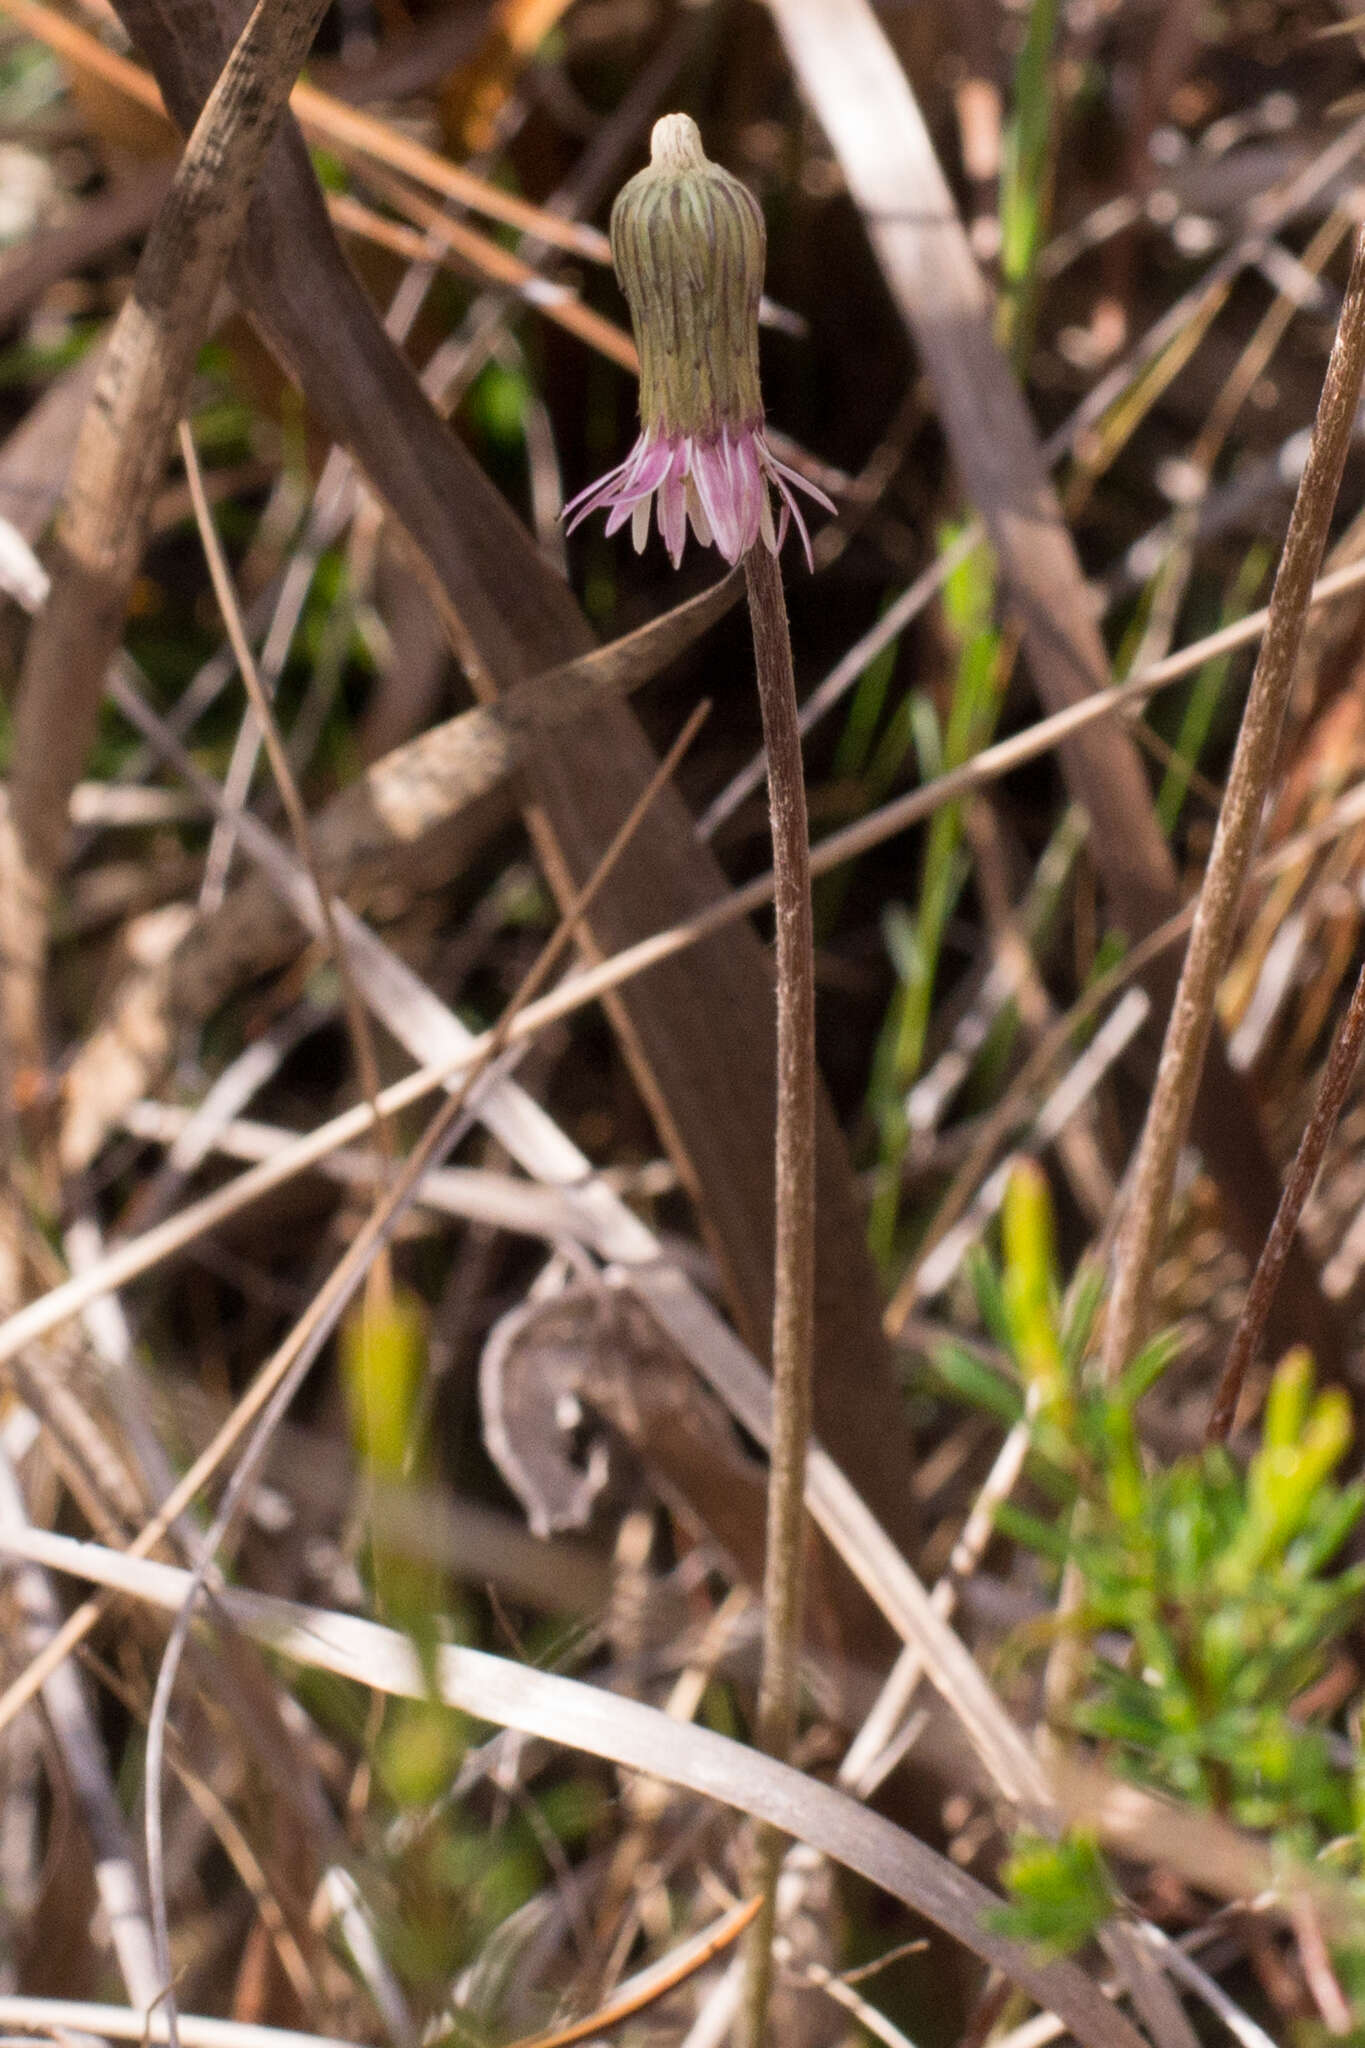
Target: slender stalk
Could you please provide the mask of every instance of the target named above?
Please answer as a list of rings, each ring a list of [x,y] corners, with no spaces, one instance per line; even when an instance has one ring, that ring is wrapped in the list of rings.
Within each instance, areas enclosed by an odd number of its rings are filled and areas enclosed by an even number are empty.
[[[1226,1441],[1232,1427],[1245,1378],[1256,1351],[1303,1210],[1318,1173],[1365,1044],[1365,970],[1363,966],[1349,1005],[1337,1028],[1319,1090],[1279,1204],[1273,1224],[1257,1264],[1225,1362],[1204,1437],[1207,1444]]]
[[[777,980],[777,1076],[773,1351],[773,1427],[769,1474],[762,1657],[757,1717],[758,1745],[779,1760],[788,1759],[796,1733],[804,1587],[804,1483],[812,1404],[815,1218],[815,1106],[814,953],[808,826],[792,655],[780,568],[761,540],[744,558],[766,752],[773,857]],[[764,1897],[749,1938],[747,1976],[737,2031],[744,2048],[761,2048],[771,1989],[777,1879],[785,1843],[780,1833],[765,1827],[758,1837],[755,1884]]]
[[[392,1127],[379,1105],[380,1075],[371,1021],[358,992],[335,916],[331,887],[318,861],[306,809],[246,631],[238,598],[212,515],[190,422],[182,417],[177,428],[177,438],[206,563],[232,651],[271,764],[299,859],[314,886],[327,947],[339,978],[343,1012],[362,1092],[370,1106],[382,1159],[391,1169],[395,1156]],[[392,1307],[393,1287],[390,1253],[386,1245],[378,1252],[370,1273],[368,1298],[373,1308]]]
[[[1102,1373],[1111,1383],[1140,1345],[1180,1150],[1185,1140],[1213,1018],[1217,983],[1225,964],[1275,762],[1297,651],[1343,470],[1365,373],[1365,235],[1363,230],[1357,242],[1310,445],[1273,591],[1267,624],[1253,678],[1161,1055],[1155,1087],[1138,1149],[1131,1202],[1121,1232],[1102,1352]]]

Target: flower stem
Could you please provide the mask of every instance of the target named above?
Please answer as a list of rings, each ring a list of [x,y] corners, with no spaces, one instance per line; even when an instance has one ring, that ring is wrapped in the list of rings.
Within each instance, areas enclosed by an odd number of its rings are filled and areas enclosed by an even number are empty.
[[[815,1211],[815,1129],[814,954],[807,816],[793,664],[780,570],[775,556],[760,541],[744,558],[766,750],[775,889],[777,998],[777,1071],[774,1312],[772,1349],[773,1420],[768,1497],[762,1661],[757,1717],[758,1744],[773,1757],[788,1758],[796,1733],[800,1655],[803,1632],[804,1482],[812,1403]],[[765,1829],[758,1840],[756,1885],[765,1899],[750,1935],[747,1976],[737,2035],[746,2048],[761,2048],[771,1985],[776,1883],[784,1846],[780,1833]]]

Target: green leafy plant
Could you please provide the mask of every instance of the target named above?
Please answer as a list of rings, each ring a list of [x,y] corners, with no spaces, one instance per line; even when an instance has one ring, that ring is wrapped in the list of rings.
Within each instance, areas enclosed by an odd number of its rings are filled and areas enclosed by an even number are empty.
[[[1351,1441],[1347,1400],[1338,1388],[1314,1393],[1312,1363],[1302,1350],[1287,1357],[1273,1379],[1260,1448],[1243,1473],[1221,1448],[1153,1471],[1139,1459],[1129,1410],[1105,1402],[1094,1465],[1101,1498],[1074,1550],[1087,1590],[1082,1622],[1091,1634],[1117,1628],[1131,1647],[1118,1663],[1095,1657],[1090,1686],[1075,1708],[1079,1727],[1117,1743],[1129,1770],[1254,1827],[1278,1831],[1305,1854],[1364,1820],[1354,1771],[1335,1753],[1329,1731],[1317,1722],[1304,1696],[1326,1669],[1332,1647],[1358,1615],[1365,1592],[1365,1566],[1328,1570],[1365,1504],[1361,1483],[1338,1486],[1333,1476]]]
[[[1000,334],[1018,364],[1027,362],[1031,346],[1037,263],[1050,216],[1056,145],[1055,97],[1052,74],[1058,12],[1055,0],[1033,0],[1015,70],[1012,104],[1004,129],[1000,185],[1001,269]]]
[[[1347,1881],[1361,1882],[1365,1784],[1351,1745],[1333,1730],[1313,1692],[1365,1602],[1365,1564],[1337,1565],[1342,1546],[1365,1508],[1365,1483],[1337,1481],[1353,1435],[1347,1398],[1339,1388],[1317,1389],[1308,1353],[1291,1351],[1271,1378],[1259,1447],[1243,1469],[1221,1446],[1162,1465],[1143,1453],[1135,1421],[1136,1405],[1173,1356],[1172,1340],[1158,1338],[1111,1388],[1086,1367],[1101,1287],[1096,1273],[1083,1270],[1064,1294],[1059,1283],[1048,1188],[1039,1168],[1026,1162],[1013,1175],[1003,1210],[1000,1259],[978,1254],[972,1273],[983,1319],[1016,1368],[1015,1412],[1029,1417],[1035,1505],[1004,1504],[997,1525],[1054,1565],[1069,1557],[1078,1569],[1083,1598],[1064,1626],[1079,1633],[1087,1652],[1069,1712],[1074,1731],[1102,1742],[1112,1769],[1273,1836],[1282,1854],[1307,1860],[1333,1845],[1332,1866]],[[1084,1843],[1021,1844],[1006,1874],[1015,1896],[1014,1930],[1045,1945],[1082,1939],[1096,1925],[1101,1896]],[[967,1369],[961,1347],[939,1358],[940,1370],[958,1391],[1004,1413],[999,1375],[984,1402],[982,1361]]]
[[[1115,1909],[1115,1897],[1098,1844],[1092,1835],[1077,1831],[1059,1842],[1027,1833],[1020,1835],[1001,1872],[1012,1903],[997,1916],[1000,1930],[1050,1956],[1072,1953],[1096,1934]]]

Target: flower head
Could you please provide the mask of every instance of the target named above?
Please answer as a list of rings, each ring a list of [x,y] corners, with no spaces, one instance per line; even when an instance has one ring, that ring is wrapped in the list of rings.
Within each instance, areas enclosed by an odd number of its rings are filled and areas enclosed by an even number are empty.
[[[643,549],[655,503],[659,529],[675,568],[680,564],[689,520],[700,545],[714,545],[734,565],[761,538],[775,554],[793,517],[811,563],[809,536],[791,487],[795,484],[833,512],[826,495],[775,458],[765,440],[758,371],[758,314],[767,241],[756,199],[740,181],[705,157],[696,124],[677,113],[657,121],[651,137],[651,163],[620,191],[611,216],[611,243],[616,272],[628,299],[640,358],[640,436],[626,460],[565,507],[571,530],[594,510],[610,508],[606,530],[610,536],[630,520],[636,551]],[[774,524],[769,487],[782,499],[779,521]]]

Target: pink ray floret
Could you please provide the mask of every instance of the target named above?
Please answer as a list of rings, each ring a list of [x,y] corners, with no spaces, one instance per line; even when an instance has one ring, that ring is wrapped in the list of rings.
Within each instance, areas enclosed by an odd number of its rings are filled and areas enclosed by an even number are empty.
[[[564,508],[569,532],[596,510],[608,510],[606,533],[611,536],[629,521],[636,550],[642,552],[649,530],[651,506],[657,506],[657,524],[675,569],[680,565],[689,521],[700,546],[714,545],[732,566],[761,538],[775,555],[785,539],[789,518],[796,523],[809,567],[814,568],[809,533],[791,486],[798,487],[833,514],[837,510],[824,492],[772,455],[760,425],[735,431],[724,427],[712,437],[643,433],[624,462],[584,490]],[[769,486],[776,488],[781,502],[779,521],[774,525]]]

